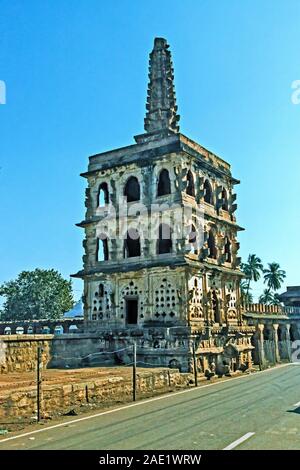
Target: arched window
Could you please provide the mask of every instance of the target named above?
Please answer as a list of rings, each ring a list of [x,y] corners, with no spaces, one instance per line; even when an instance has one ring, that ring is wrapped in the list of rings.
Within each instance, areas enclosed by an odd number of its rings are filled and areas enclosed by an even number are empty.
[[[213,194],[211,185],[208,180],[205,180],[204,187],[204,201],[209,204],[213,205]]]
[[[104,286],[101,282],[99,285],[99,297],[104,297]]]
[[[229,237],[226,236],[225,238],[224,251],[225,257],[225,261],[230,263],[232,259],[231,252],[231,243]]]
[[[98,198],[97,202],[98,207],[103,207],[109,203],[109,196],[108,187],[107,183],[104,182],[100,184],[98,192]]]
[[[195,254],[197,254],[198,250],[197,249],[197,234],[196,229],[194,225],[192,225],[190,230],[189,237],[190,251]]]
[[[208,238],[208,251],[209,249],[208,257],[214,259],[216,259],[217,255],[215,240],[214,234],[213,234],[212,230],[210,230]]]
[[[126,238],[124,242],[124,256],[125,258],[136,257],[141,255],[140,242],[140,238],[138,230],[131,228],[133,229],[129,229],[126,235]]]
[[[140,186],[137,178],[133,176],[131,176],[127,181],[124,190],[124,194],[127,198],[127,202],[139,201],[140,199]]]
[[[166,195],[171,193],[171,189],[169,173],[168,170],[164,169],[160,172],[158,180],[157,196],[161,196]]]
[[[106,261],[109,259],[108,244],[108,240],[106,235],[104,234],[102,234],[97,240],[97,244],[96,261]]]
[[[189,195],[194,197],[195,195],[194,178],[192,172],[189,170],[187,174],[187,182],[186,193]]]
[[[162,254],[169,253],[172,251],[172,243],[171,230],[169,225],[164,223],[163,223],[159,225],[158,244],[158,254]]]
[[[221,206],[222,210],[227,211],[228,211],[228,199],[227,192],[225,188],[223,188],[221,194]]]

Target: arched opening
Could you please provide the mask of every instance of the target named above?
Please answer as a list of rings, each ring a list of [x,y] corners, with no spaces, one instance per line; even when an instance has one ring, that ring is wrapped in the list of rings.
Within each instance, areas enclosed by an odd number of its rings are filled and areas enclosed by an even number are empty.
[[[5,327],[4,331],[4,335],[11,335],[11,327]]]
[[[231,250],[231,243],[229,237],[226,236],[225,239],[224,249],[225,259],[226,262],[231,263],[232,259]]]
[[[216,259],[217,257],[217,252],[216,248],[215,237],[212,231],[213,230],[210,230],[208,238],[208,257],[212,259]]]
[[[191,196],[193,197],[195,196],[195,192],[194,179],[192,172],[189,170],[187,174],[187,182],[186,193]]]
[[[63,328],[63,326],[61,325],[56,325],[54,331],[54,335],[60,335],[64,333]]]
[[[125,258],[136,257],[141,255],[140,242],[140,238],[138,230],[131,228],[133,229],[129,229],[126,235],[126,238],[124,242],[124,256]]]
[[[292,325],[291,323],[290,332],[290,338],[291,342],[298,340],[299,340],[299,332],[296,325],[293,323]]]
[[[265,326],[263,332],[263,336],[265,341],[271,341],[273,339],[272,334],[272,332],[270,328],[266,325]]]
[[[228,197],[227,192],[225,188],[223,188],[221,194],[221,206],[222,210],[227,211],[228,211]]]
[[[76,333],[78,332],[78,328],[77,325],[73,324],[72,323],[69,327],[69,333]]]
[[[98,207],[103,207],[109,203],[109,196],[108,187],[107,183],[104,182],[100,184],[98,192],[98,196],[97,203]]]
[[[204,187],[204,201],[209,204],[213,205],[213,194],[212,187],[208,180],[205,180]]]
[[[161,196],[170,194],[171,192],[171,187],[169,174],[168,170],[164,169],[159,173],[157,192],[157,196]]]
[[[105,234],[101,234],[99,238],[97,240],[97,244],[96,261],[98,262],[102,261],[106,261],[109,259],[108,244],[108,240]]]
[[[189,240],[190,250],[193,254],[197,254],[198,253],[197,246],[197,234],[196,229],[194,225],[192,225],[189,234]]]
[[[99,297],[103,298],[104,296],[104,286],[101,282],[99,285]]]
[[[33,326],[29,326],[27,330],[27,334],[33,334],[34,332]]]
[[[50,327],[48,326],[43,326],[42,330],[42,334],[50,334],[51,332]]]
[[[171,359],[169,362],[168,367],[172,369],[173,368],[174,370],[174,368],[179,370],[180,372],[181,370],[181,366],[180,362],[176,359]]]
[[[172,244],[171,229],[169,225],[164,223],[163,223],[159,225],[159,229],[158,250],[158,254],[163,254],[170,253],[172,250]]]
[[[16,328],[16,334],[19,335],[23,335],[24,333],[24,327],[20,326]]]
[[[127,199],[127,202],[139,201],[140,199],[140,186],[137,178],[133,176],[131,176],[127,181],[124,190],[124,195]]]

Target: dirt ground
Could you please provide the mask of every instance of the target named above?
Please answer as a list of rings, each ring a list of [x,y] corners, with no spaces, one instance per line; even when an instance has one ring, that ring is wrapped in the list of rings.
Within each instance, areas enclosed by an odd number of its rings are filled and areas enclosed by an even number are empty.
[[[42,371],[42,381],[44,385],[48,385],[76,383],[103,377],[112,377],[116,376],[121,377],[132,377],[132,367],[124,367],[112,367],[72,369],[47,369]],[[0,396],[2,391],[25,389],[36,385],[36,372],[17,372],[19,373],[0,374]],[[153,369],[145,369],[139,368],[137,372],[150,371]]]

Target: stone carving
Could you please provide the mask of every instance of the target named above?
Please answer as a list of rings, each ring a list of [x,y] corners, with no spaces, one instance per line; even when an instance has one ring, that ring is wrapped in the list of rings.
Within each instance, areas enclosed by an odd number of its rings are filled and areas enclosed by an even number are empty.
[[[203,297],[202,280],[201,278],[193,277],[189,284],[189,304],[190,318],[193,322],[193,320],[204,320],[203,303]]]
[[[110,284],[105,282],[99,282],[93,282],[92,295],[92,305],[91,320],[95,320],[106,321],[111,318],[112,304],[112,288]]]
[[[162,320],[174,320],[178,314],[179,295],[176,286],[176,281],[173,276],[166,278],[159,278],[154,284],[153,300],[154,308],[154,318]]]
[[[162,38],[156,38],[154,44],[154,50],[150,53],[149,70],[149,76],[150,80],[148,90],[147,104],[146,106],[147,112],[145,120],[145,128],[146,132],[150,132],[159,131],[165,129],[169,129],[175,132],[179,132],[179,127],[178,125],[179,117],[176,113],[177,110],[173,78],[174,80],[171,56],[168,45],[166,40]]]

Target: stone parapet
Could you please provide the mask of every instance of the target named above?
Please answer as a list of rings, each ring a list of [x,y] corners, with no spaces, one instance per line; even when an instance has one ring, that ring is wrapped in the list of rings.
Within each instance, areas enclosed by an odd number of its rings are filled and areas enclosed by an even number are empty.
[[[279,305],[271,305],[261,304],[257,303],[259,304],[250,304],[245,306],[244,309],[244,313],[270,314],[287,315],[300,315],[300,307],[285,306]]]

